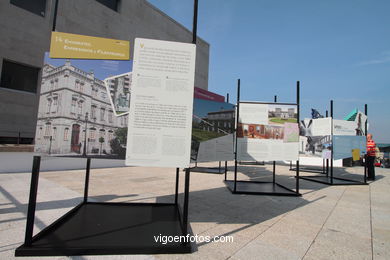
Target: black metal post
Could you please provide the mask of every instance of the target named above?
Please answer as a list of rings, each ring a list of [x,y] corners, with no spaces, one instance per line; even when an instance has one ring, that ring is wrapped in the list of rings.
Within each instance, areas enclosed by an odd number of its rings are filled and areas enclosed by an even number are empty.
[[[49,149],[48,153],[50,156],[51,152],[52,140],[52,136],[50,136],[49,139]]]
[[[35,215],[36,205],[37,195],[38,185],[40,166],[41,157],[39,156],[34,156],[33,158],[33,162],[31,178],[30,189],[28,208],[27,215],[26,229],[25,236],[25,240],[24,244],[27,246],[31,246],[33,233]]]
[[[300,81],[297,81],[296,89],[297,109],[297,121],[299,125],[300,119]],[[300,165],[299,164],[299,156],[298,159],[296,162],[296,193],[299,194],[299,169]]]
[[[56,23],[57,19],[58,7],[59,0],[55,0],[54,12],[53,19],[53,24],[52,31],[55,31],[56,29]]]
[[[19,131],[18,134],[17,145],[21,144],[20,143],[21,135]]]
[[[221,161],[219,161],[219,173],[221,173]]]
[[[326,176],[329,177],[329,159],[326,159]]]
[[[276,166],[276,162],[274,160],[273,162],[273,184],[275,184],[276,175],[275,177],[276,173],[276,168],[275,170]],[[277,95],[274,95],[274,101],[276,104],[277,100]]]
[[[196,44],[197,40],[196,42],[197,36],[197,27],[198,11],[198,0],[194,0],[194,8],[193,12],[194,10],[193,19],[193,31],[192,29],[193,34],[193,38],[192,43],[195,44]]]
[[[334,150],[333,143],[333,100],[331,100],[330,103],[330,109],[331,125],[331,137],[332,147],[331,151],[330,166],[330,173],[331,183],[333,186],[333,148]]]
[[[238,133],[239,115],[239,111],[240,93],[240,79],[238,79],[237,94],[236,114],[236,119],[235,138],[235,162],[234,181],[234,193],[236,192],[237,186],[237,168],[238,164],[237,157],[238,152],[237,149],[238,145],[237,144],[238,136],[237,138]]]
[[[366,171],[368,171],[367,166],[367,157],[365,154],[364,170],[364,183],[367,183],[367,176],[368,172]],[[365,122],[365,135],[367,138],[368,130],[368,117],[367,120]],[[364,107],[365,113],[366,117],[368,114],[368,107],[366,103]]]
[[[86,171],[85,179],[84,194],[84,203],[86,203],[88,199],[89,183],[90,176],[90,172],[91,158],[87,158]]]
[[[229,103],[229,93],[227,93],[226,98],[226,102]]]
[[[85,158],[86,154],[87,138],[87,130],[88,116],[88,112],[86,112],[85,117],[85,129],[84,140],[83,155]]]
[[[175,205],[178,205],[178,198],[179,182],[179,168],[176,168],[176,177],[175,192]]]
[[[276,163],[277,162],[273,161],[273,184],[275,184],[275,180],[276,178],[275,174],[276,170]]]
[[[328,110],[326,110],[326,117],[328,117]]]
[[[184,196],[183,215],[183,224],[184,234],[185,236],[188,232],[188,214],[189,196],[189,192],[190,174],[190,168],[186,168],[185,171],[185,179]]]
[[[224,171],[225,175],[225,182],[227,179],[227,161],[225,161],[225,173]]]

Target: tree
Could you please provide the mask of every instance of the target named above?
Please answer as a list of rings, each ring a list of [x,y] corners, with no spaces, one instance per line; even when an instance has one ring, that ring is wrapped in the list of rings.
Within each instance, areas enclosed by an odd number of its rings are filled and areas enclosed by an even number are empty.
[[[102,146],[105,141],[104,137],[100,137],[99,139],[100,145],[100,156],[102,152]]]
[[[127,134],[127,128],[118,128],[114,133],[115,138],[114,138],[110,141],[110,145],[112,150],[112,153],[117,155],[124,160],[126,152]]]

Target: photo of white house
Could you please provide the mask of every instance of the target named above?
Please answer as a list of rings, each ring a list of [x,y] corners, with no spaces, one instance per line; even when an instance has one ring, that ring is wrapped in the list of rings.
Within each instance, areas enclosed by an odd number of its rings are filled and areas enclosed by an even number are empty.
[[[82,154],[96,154],[103,155],[112,153],[110,142],[115,136],[115,129],[127,127],[127,115],[119,116],[115,116],[105,85],[103,80],[98,79],[93,71],[85,71],[72,64],[74,60],[56,59],[57,66],[52,65],[46,61],[42,71],[42,77],[36,134],[34,152],[63,155]],[[121,77],[123,87],[129,82],[125,77]],[[62,60],[63,65],[57,65]],[[91,60],[86,62],[93,63]]]

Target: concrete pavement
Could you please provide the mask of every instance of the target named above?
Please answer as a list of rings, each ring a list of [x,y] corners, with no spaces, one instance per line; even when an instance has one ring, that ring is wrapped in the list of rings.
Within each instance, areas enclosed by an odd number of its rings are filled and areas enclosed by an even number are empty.
[[[368,186],[329,186],[300,180],[302,197],[288,197],[241,195],[232,195],[223,184],[223,175],[191,172],[189,218],[194,234],[216,236],[233,236],[235,242],[221,243],[198,243],[196,252],[185,255],[121,256],[91,256],[71,257],[71,259],[250,259],[390,259],[390,170],[377,168],[377,180]],[[156,168],[124,167],[123,168],[95,169],[91,171],[90,198],[97,201],[131,201],[166,202],[173,201],[175,177],[175,170],[170,168]],[[14,249],[23,242],[30,177],[30,173],[1,173],[0,178],[0,259],[13,259]],[[36,228],[38,230],[49,224],[80,201],[83,193],[84,170],[44,172],[40,176]],[[239,179],[271,180],[272,165],[258,166],[239,166]],[[295,188],[294,172],[289,172],[288,167],[277,165],[277,181],[286,186]],[[335,174],[347,175],[361,180],[363,169],[359,167],[336,169]],[[184,174],[182,174],[180,191],[183,191]],[[68,259],[68,257],[60,257],[51,259]],[[230,171],[229,178],[234,175]],[[229,168],[233,169],[231,162]]]

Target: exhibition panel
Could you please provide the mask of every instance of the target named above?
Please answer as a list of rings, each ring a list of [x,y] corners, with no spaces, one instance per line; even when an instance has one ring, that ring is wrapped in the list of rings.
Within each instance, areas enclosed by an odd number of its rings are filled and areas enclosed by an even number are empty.
[[[273,195],[284,196],[300,196],[299,189],[299,165],[296,171],[296,189],[294,191],[276,182],[276,161],[289,160],[296,160],[298,165],[299,145],[299,129],[298,125],[299,117],[299,82],[297,82],[297,103],[273,103],[240,101],[240,80],[238,80],[236,115],[235,156],[235,161],[234,180],[225,180],[227,186],[232,193],[239,194]],[[273,161],[273,178],[272,182],[245,181],[237,180],[238,168],[237,170],[238,161]]]

